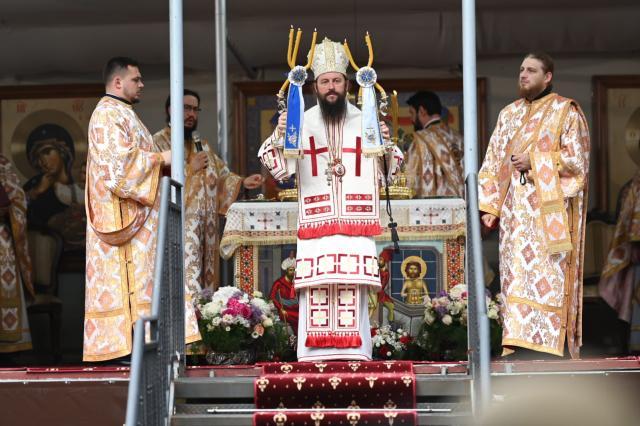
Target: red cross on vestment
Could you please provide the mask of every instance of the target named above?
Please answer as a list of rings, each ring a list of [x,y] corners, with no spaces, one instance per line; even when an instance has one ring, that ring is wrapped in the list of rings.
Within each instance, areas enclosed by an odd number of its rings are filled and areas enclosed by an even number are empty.
[[[303,150],[304,154],[310,154],[312,158],[311,157],[312,171],[312,176],[317,176],[317,155],[328,151],[328,147],[324,147],[316,149],[314,137],[310,136],[309,140],[310,144],[310,150]]]
[[[357,136],[356,141],[356,147],[354,148],[343,148],[343,152],[346,153],[355,153],[356,156],[355,161],[356,166],[355,169],[355,176],[360,176],[361,174],[361,154],[362,156],[361,138]]]

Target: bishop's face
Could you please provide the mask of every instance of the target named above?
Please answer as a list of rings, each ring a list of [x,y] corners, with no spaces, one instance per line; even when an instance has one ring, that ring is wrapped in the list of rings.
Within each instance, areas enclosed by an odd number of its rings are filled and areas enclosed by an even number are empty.
[[[525,58],[520,67],[519,80],[519,90],[520,96],[530,100],[534,99],[538,95],[546,88],[551,81],[552,75],[550,72],[545,72],[543,68],[543,63],[537,59],[529,57]]]
[[[336,72],[328,72],[320,75],[316,80],[316,91],[319,99],[329,104],[336,104],[340,99],[344,100],[346,98],[347,86],[347,80],[343,74]]]

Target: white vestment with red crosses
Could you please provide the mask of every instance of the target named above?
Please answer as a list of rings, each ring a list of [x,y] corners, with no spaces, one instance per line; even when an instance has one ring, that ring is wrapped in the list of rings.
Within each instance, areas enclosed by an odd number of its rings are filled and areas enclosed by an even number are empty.
[[[325,126],[319,106],[315,106],[305,112],[301,144],[303,158],[285,158],[282,148],[276,147],[274,135],[264,142],[258,154],[263,164],[276,179],[284,179],[296,173],[299,197],[298,233],[295,288],[300,291],[300,310],[298,338],[298,361],[312,361],[338,359],[370,360],[372,351],[367,296],[370,287],[380,287],[376,248],[373,237],[382,231],[379,219],[379,190],[382,173],[380,157],[365,157],[362,152],[361,112],[349,103],[346,116],[342,125]],[[341,180],[336,175],[328,183],[326,172],[337,152],[346,171]],[[386,156],[391,176],[396,173],[402,160],[400,149],[396,149]],[[334,142],[328,144],[328,137]]]

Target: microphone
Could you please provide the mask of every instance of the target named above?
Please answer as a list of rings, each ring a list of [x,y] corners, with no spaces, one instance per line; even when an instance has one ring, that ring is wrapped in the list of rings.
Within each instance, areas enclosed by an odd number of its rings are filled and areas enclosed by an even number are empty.
[[[198,131],[193,131],[192,134],[192,139],[195,146],[197,152],[201,152],[203,151],[201,139],[200,135]]]

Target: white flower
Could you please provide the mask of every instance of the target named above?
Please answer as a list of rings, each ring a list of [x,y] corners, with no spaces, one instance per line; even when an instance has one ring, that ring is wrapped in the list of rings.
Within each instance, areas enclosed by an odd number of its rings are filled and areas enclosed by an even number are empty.
[[[452,322],[452,318],[449,314],[445,314],[442,318],[442,322],[446,325],[450,325]]]
[[[226,326],[228,327],[225,327],[225,329],[228,333],[231,329],[230,326]]]
[[[492,307],[488,310],[487,315],[489,319],[498,319],[498,310],[493,307]]]
[[[388,351],[386,354],[386,356],[390,357],[392,354],[392,352]]]
[[[226,324],[232,324],[236,321],[233,320],[235,319],[232,315],[228,314],[226,314],[222,316],[222,322]]]
[[[431,311],[427,310],[425,313],[424,320],[426,324],[430,325],[435,321],[435,317]]]
[[[454,301],[453,303],[449,305],[449,311],[451,314],[452,315],[457,315],[463,310],[464,306],[460,301]]]
[[[253,292],[254,299],[255,298],[263,298],[263,296],[262,292],[256,290],[256,291]]]
[[[461,299],[462,292],[463,293],[467,291],[467,286],[464,284],[459,284],[451,288],[449,292],[449,296],[453,299]]]
[[[255,298],[251,300],[251,304],[255,307],[259,309],[261,311],[266,315],[267,315],[271,313],[271,309],[269,305],[266,301],[262,299]]]
[[[215,317],[219,314],[220,310],[218,305],[212,302],[209,302],[202,307],[201,311],[202,315],[205,320],[208,320]]]
[[[269,317],[262,322],[262,325],[265,327],[271,327],[273,326],[273,322]]]

